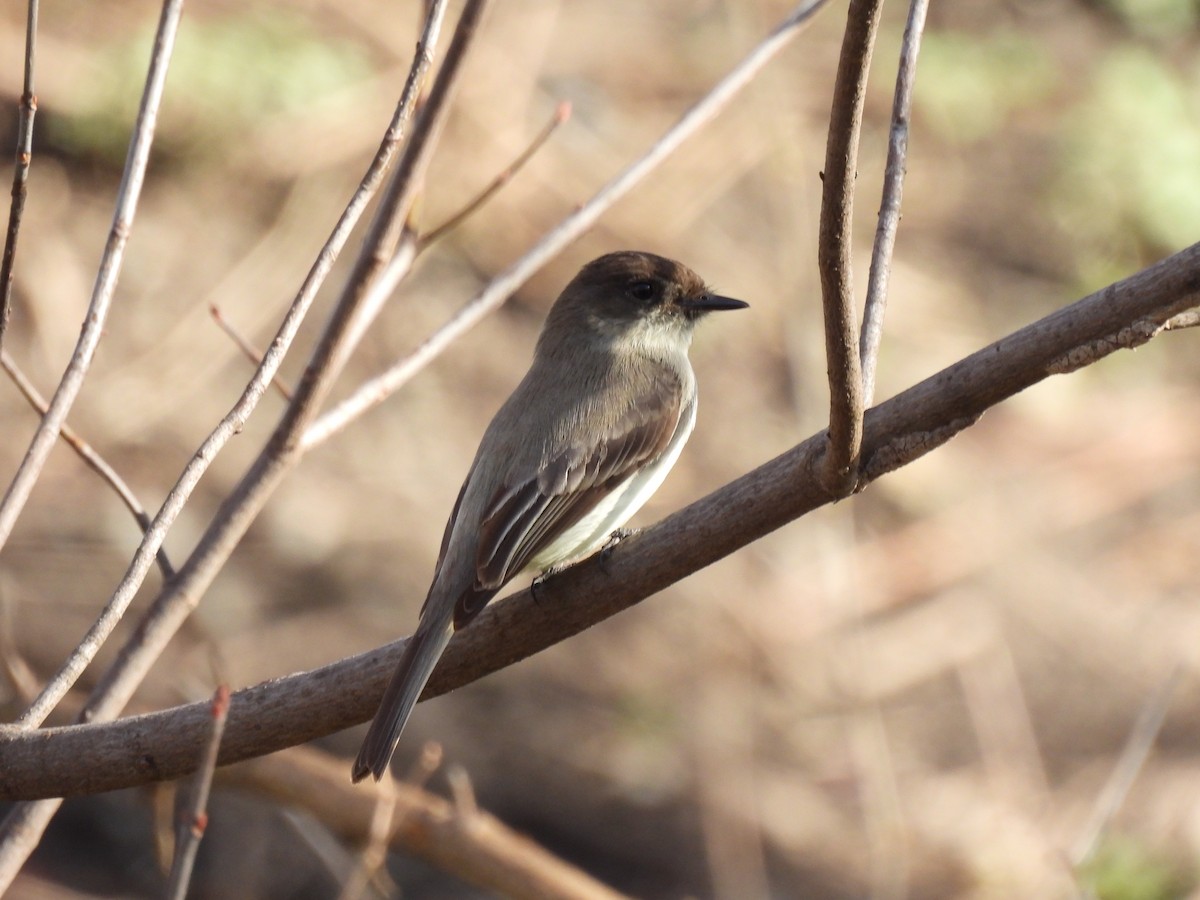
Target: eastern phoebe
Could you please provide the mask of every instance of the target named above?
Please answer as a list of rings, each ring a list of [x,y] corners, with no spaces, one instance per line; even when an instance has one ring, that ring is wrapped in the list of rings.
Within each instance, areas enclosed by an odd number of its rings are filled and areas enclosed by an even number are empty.
[[[508,581],[524,570],[543,571],[592,554],[643,505],[665,478],[695,426],[697,395],[695,377],[687,355],[695,322],[709,311],[745,308],[745,302],[712,294],[698,275],[680,263],[648,253],[625,251],[605,255],[584,266],[553,305],[538,341],[530,370],[487,428],[447,524],[433,578],[415,633],[409,639],[353,766],[352,777],[357,782],[370,773],[378,780],[387,768],[406,721],[454,631],[467,625]]]

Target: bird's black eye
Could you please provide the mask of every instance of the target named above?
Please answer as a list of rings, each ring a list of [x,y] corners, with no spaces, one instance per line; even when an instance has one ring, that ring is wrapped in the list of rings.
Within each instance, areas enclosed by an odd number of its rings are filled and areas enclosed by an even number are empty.
[[[628,290],[630,295],[637,300],[645,302],[654,299],[657,295],[658,291],[655,282],[644,280],[635,282],[631,284]]]

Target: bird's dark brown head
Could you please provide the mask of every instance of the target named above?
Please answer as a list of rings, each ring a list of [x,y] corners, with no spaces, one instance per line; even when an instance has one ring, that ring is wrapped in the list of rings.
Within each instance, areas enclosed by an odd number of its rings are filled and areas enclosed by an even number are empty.
[[[562,292],[547,320],[546,330],[571,328],[609,337],[627,333],[634,334],[650,329],[689,333],[695,321],[707,312],[745,308],[747,303],[713,294],[693,270],[679,262],[647,252],[617,251],[600,257],[586,264]]]

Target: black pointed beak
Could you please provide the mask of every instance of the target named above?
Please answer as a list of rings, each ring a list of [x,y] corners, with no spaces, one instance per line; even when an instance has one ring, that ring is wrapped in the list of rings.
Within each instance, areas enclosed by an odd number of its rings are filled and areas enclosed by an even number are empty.
[[[679,301],[679,305],[690,315],[699,315],[707,312],[748,308],[749,304],[737,299],[707,293],[694,297],[685,298]]]

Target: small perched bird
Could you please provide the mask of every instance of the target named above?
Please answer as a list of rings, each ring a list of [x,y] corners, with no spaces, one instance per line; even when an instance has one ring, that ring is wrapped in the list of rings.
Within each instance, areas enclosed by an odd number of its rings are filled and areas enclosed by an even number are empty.
[[[648,500],[675,463],[695,424],[697,401],[695,377],[687,355],[695,322],[708,312],[744,308],[748,303],[712,294],[698,275],[682,264],[650,253],[625,251],[608,254],[585,265],[553,304],[536,347],[531,369],[488,426],[446,526],[432,582],[416,630],[407,643],[352,769],[353,780],[383,777],[405,724],[452,634],[469,623],[510,579],[525,570],[543,571],[592,554]]]

